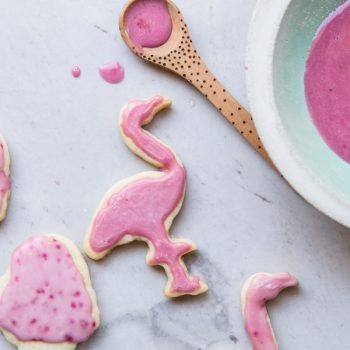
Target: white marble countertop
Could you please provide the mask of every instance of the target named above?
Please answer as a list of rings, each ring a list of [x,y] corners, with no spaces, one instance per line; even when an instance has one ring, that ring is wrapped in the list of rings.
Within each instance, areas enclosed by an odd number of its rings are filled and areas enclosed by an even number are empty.
[[[31,234],[58,233],[70,237],[80,246],[93,213],[103,193],[116,181],[152,167],[130,153],[122,142],[117,129],[117,116],[122,105],[132,98],[145,98],[160,93],[173,99],[174,105],[171,111],[162,114],[150,127],[150,131],[175,149],[188,170],[188,190],[183,209],[171,231],[176,236],[185,236],[198,243],[199,251],[186,259],[192,271],[201,274],[209,284],[210,290],[205,296],[170,301],[163,296],[165,277],[163,271],[148,267],[144,261],[146,250],[141,243],[116,250],[100,264],[89,261],[102,315],[102,326],[90,341],[80,346],[80,350],[134,349],[143,350],[207,350],[251,349],[241,321],[240,290],[246,278],[258,271],[278,272],[289,271],[300,279],[301,288],[287,292],[270,305],[271,317],[281,349],[347,349],[350,343],[349,321],[350,291],[350,235],[347,229],[329,219],[306,203],[260,159],[215,109],[197,92],[181,79],[142,62],[131,54],[119,37],[117,20],[123,1],[109,0],[12,1],[2,0],[0,4],[0,130],[6,137],[12,153],[13,192],[8,218],[0,228],[0,270],[5,271],[8,266],[11,252],[23,240]],[[216,75],[244,105],[248,106],[244,83],[244,53],[248,24],[255,0],[176,0],[186,18],[198,50]],[[101,80],[97,71],[98,65],[116,59],[126,67],[126,79],[121,85],[112,86]],[[70,68],[78,63],[82,70],[82,77],[76,80],[71,77]],[[0,336],[0,349],[5,350],[13,348]]]

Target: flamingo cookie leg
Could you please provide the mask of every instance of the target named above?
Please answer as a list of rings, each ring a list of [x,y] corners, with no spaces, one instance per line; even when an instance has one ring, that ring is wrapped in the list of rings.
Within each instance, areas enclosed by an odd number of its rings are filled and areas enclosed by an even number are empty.
[[[10,158],[7,146],[5,141],[0,134],[0,222],[4,220],[6,216],[7,209],[10,192],[10,178],[9,180],[10,172]]]
[[[175,297],[188,294],[197,295],[207,290],[207,285],[196,276],[190,276],[182,259],[184,255],[196,249],[194,243],[187,239],[175,239],[169,237],[169,230],[173,220],[181,208],[185,193],[186,177],[184,168],[179,159],[171,149],[141,127],[151,122],[157,112],[171,105],[171,101],[159,95],[147,101],[133,101],[124,107],[120,115],[120,129],[122,137],[131,151],[149,163],[161,170],[156,172],[146,172],[117,183],[105,196],[99,206],[87,233],[84,245],[84,250],[89,257],[96,260],[102,259],[115,247],[137,240],[145,241],[150,248],[145,261],[150,265],[159,265],[164,268],[168,277],[165,293],[167,297]]]
[[[242,292],[242,309],[246,329],[254,350],[278,350],[278,346],[276,340],[271,324],[266,306],[266,302],[277,297],[280,292],[286,288],[298,286],[298,280],[290,274],[286,273],[277,274],[273,275],[265,273],[258,273],[249,278],[243,287]]]
[[[60,236],[50,235],[33,237],[24,242],[13,252],[10,269],[0,280],[0,328],[9,342],[17,346],[19,350],[74,350],[79,343],[88,339],[99,325],[99,312],[94,291],[91,284],[88,268],[78,249],[71,241]]]

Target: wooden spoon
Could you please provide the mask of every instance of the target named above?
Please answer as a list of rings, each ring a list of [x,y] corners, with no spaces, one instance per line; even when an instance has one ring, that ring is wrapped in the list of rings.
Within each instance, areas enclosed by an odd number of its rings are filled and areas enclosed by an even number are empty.
[[[172,33],[168,41],[160,47],[154,48],[139,48],[135,46],[129,37],[126,29],[125,20],[125,15],[132,4],[139,0],[129,0],[122,10],[119,20],[119,28],[124,41],[127,45],[136,55],[149,62],[167,69],[179,75],[185,79],[200,91],[262,156],[266,160],[274,167],[274,166],[258,135],[251,115],[221,84],[210,71],[200,57],[192,42],[187,26],[181,13],[174,3],[170,0],[166,0],[173,23],[173,28]]]

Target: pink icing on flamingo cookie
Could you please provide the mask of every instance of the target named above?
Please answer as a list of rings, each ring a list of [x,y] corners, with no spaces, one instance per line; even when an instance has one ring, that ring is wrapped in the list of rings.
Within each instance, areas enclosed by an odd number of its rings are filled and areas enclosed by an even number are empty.
[[[10,185],[9,172],[10,174],[9,166],[10,160],[6,144],[0,135],[0,222],[5,218],[8,202],[10,191]]]
[[[4,333],[14,335],[14,344],[20,347],[22,342],[45,343],[55,344],[62,343],[77,343],[87,340],[99,325],[99,315],[94,293],[92,289],[87,267],[79,252],[73,243],[59,236],[44,236],[30,238],[19,246],[12,255],[10,272],[0,280],[0,326]]]
[[[186,178],[185,171],[180,161],[171,149],[142,129],[143,125],[150,123],[157,112],[169,106],[171,102],[159,95],[147,101],[132,101],[122,110],[120,118],[120,127],[123,138],[130,149],[139,156],[148,162],[160,168],[161,172],[150,172],[144,173],[116,184],[106,195],[99,206],[86,237],[84,249],[90,257],[97,260],[102,258],[116,246],[128,243],[134,240],[141,240],[147,242],[149,250],[146,260],[149,265],[162,265],[168,276],[168,281],[165,291],[166,296],[173,297],[188,294],[195,295],[206,291],[208,286],[196,276],[189,276],[181,257],[195,249],[195,245],[187,239],[178,239],[170,238],[168,232],[174,218],[180,209],[184,198]]]
[[[266,302],[275,298],[276,298],[281,291],[286,288],[293,287],[298,285],[298,280],[294,277],[287,273],[276,274],[274,275],[264,273],[260,273],[254,275],[247,280],[242,290],[242,303],[243,315],[247,332],[253,346],[253,350],[278,350],[278,347],[270,321],[266,306]]]

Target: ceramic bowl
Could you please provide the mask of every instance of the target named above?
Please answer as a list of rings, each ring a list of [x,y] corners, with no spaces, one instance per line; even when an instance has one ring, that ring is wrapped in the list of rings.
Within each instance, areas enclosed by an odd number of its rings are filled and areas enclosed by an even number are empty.
[[[340,223],[350,227],[350,165],[337,156],[325,143],[314,126],[307,109],[304,91],[304,75],[306,59],[313,38],[322,21],[344,0],[258,0],[250,28],[247,52],[247,81],[248,93],[252,111],[259,134],[273,161],[289,183],[308,201],[320,210]]]

